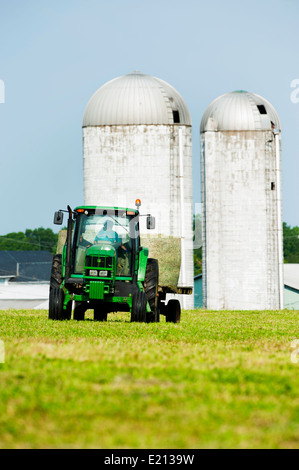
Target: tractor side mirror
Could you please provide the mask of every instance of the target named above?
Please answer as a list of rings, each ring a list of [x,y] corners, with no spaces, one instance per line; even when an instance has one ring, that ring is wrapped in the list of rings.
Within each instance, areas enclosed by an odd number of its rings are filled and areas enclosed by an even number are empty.
[[[56,213],[55,211],[54,218],[54,224],[58,225],[62,225],[63,221],[63,212],[61,211],[57,211]]]
[[[148,216],[147,217],[147,229],[155,229],[155,217],[154,217],[150,215]]]

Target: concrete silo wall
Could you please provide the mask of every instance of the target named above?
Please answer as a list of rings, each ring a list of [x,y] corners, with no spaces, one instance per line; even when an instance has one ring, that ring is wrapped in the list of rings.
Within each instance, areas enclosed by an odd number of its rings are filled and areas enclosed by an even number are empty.
[[[160,264],[160,284],[168,268],[171,273],[171,284],[175,278],[180,286],[193,287],[194,282],[193,278],[192,187],[192,155],[191,126],[163,125],[111,125],[107,126],[92,126],[83,128],[84,180],[85,204],[109,206],[134,207],[136,198],[141,199],[140,214],[153,214],[156,219],[156,230],[146,230],[146,217],[140,217],[140,229],[142,244],[150,248],[150,257],[155,257],[158,248],[157,239],[161,241],[159,249],[164,255],[157,256]],[[184,306],[189,308],[193,307],[193,296],[183,296],[187,299]],[[176,251],[178,246],[179,251],[171,264],[167,254]],[[180,156],[180,147],[183,155],[183,179]],[[179,140],[179,129],[181,129],[181,148]],[[183,212],[181,197],[183,193]],[[184,271],[180,268],[184,263]],[[182,230],[184,239],[182,243]]]
[[[214,132],[202,133],[201,153],[203,220],[203,286],[204,306],[209,309],[279,309],[280,284],[279,265],[283,261],[279,258],[278,235],[279,186],[277,182],[281,177],[276,170],[276,155],[274,134],[270,131],[230,131]]]

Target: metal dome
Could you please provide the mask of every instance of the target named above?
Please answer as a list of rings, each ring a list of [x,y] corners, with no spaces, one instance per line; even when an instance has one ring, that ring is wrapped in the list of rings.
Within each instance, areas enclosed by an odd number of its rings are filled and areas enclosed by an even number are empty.
[[[214,100],[208,107],[203,116],[201,121],[200,132],[213,131],[227,131],[270,130],[274,127],[280,131],[280,123],[278,115],[275,109],[267,100],[256,94],[241,90],[225,94]]]
[[[148,125],[163,124],[178,124],[191,126],[191,116],[186,104],[182,97],[171,85],[160,79],[135,71],[131,73],[114,79],[108,82],[98,89],[88,102],[84,113],[82,127],[92,126],[113,125],[133,125],[144,124]]]

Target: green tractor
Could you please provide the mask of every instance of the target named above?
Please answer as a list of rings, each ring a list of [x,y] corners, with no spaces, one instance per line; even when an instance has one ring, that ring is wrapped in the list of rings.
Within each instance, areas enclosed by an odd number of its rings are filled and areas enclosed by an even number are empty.
[[[149,258],[149,250],[140,244],[139,221],[140,215],[138,209],[140,204],[138,200],[136,209],[111,207],[83,206],[77,207],[73,212],[68,205],[67,210],[55,212],[54,219],[55,224],[61,225],[63,221],[63,212],[68,212],[66,240],[61,254],[54,255],[52,265],[50,283],[49,306],[49,319],[56,320],[71,320],[73,306],[74,306],[73,319],[78,320],[84,320],[85,312],[90,309],[94,311],[94,320],[106,322],[108,313],[118,311],[131,313],[131,322],[159,322],[161,313],[166,315],[166,321],[177,323],[180,321],[180,303],[176,300],[170,300],[166,307],[165,296],[159,294],[159,267],[157,259]],[[151,215],[147,215],[146,225],[149,230],[155,228],[155,219]]]

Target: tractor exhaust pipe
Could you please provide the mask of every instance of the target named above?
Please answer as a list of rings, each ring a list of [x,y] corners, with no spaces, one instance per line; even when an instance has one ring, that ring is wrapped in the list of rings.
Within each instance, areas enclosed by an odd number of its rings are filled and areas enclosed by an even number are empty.
[[[69,215],[67,226],[66,248],[66,255],[65,276],[65,282],[68,282],[69,277],[70,277],[71,257],[71,248],[72,230],[73,220],[72,216],[73,214],[71,209],[69,205],[68,204],[67,208]]]

